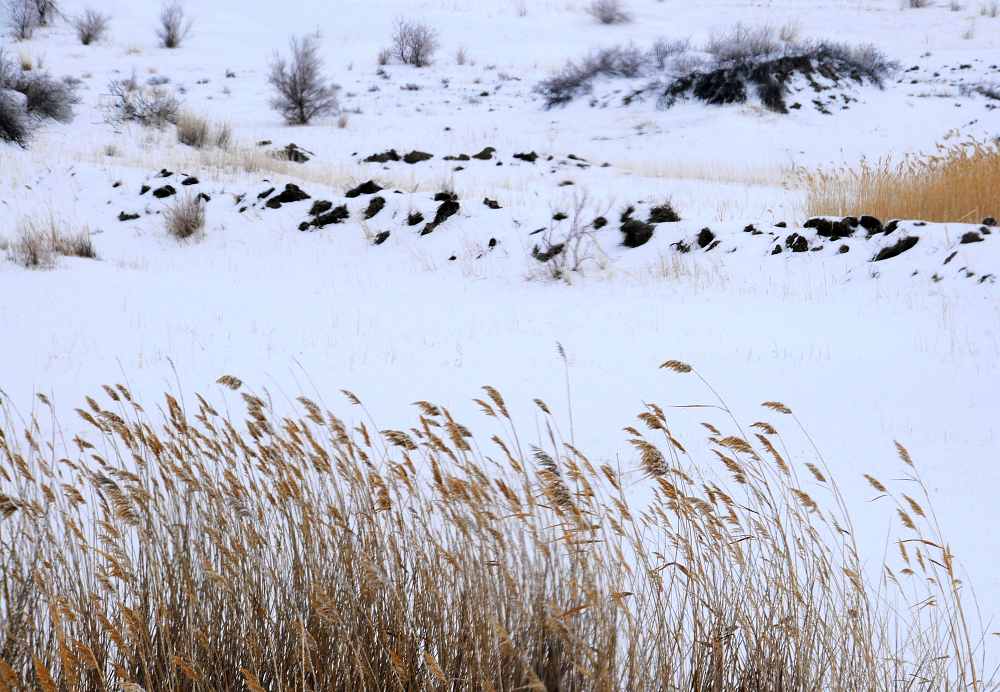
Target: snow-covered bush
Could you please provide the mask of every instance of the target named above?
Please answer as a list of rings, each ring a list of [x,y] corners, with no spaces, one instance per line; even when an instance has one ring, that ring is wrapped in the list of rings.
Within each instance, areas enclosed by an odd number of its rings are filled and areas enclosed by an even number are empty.
[[[268,80],[275,94],[271,101],[272,108],[280,113],[288,124],[305,125],[315,118],[334,113],[338,110],[337,92],[339,87],[328,82],[322,73],[322,63],[316,38],[307,36],[302,38],[293,37],[290,41],[290,58],[286,59],[276,54],[271,64]]]
[[[70,122],[74,117],[73,107],[78,101],[75,83],[68,79],[57,79],[46,73],[26,72],[21,71],[0,83],[0,88],[5,88],[23,94],[26,100],[26,108],[28,113],[40,118],[50,118],[59,122]]]
[[[608,25],[626,23],[632,19],[629,14],[624,8],[621,0],[594,0],[587,6],[586,11],[597,21],[602,24]]]
[[[392,50],[396,58],[404,64],[420,67],[429,65],[438,47],[437,32],[426,24],[401,18],[397,20],[392,40]]]
[[[73,26],[82,45],[86,46],[98,41],[106,34],[110,23],[110,15],[106,14],[94,9],[88,8],[84,13],[73,18],[72,22]]]
[[[108,98],[104,108],[106,121],[110,123],[136,122],[144,126],[161,127],[177,121],[180,107],[180,101],[169,91],[157,87],[145,88],[139,87],[134,78],[112,81],[108,87]]]
[[[26,110],[24,103],[26,99],[20,94],[11,90],[0,89],[0,142],[9,142],[25,147],[30,136],[30,132]]]
[[[776,53],[779,47],[773,28],[767,25],[753,27],[738,23],[730,30],[712,35],[705,47],[705,51],[721,62],[743,62],[764,57]]]
[[[163,5],[159,19],[159,26],[157,30],[157,36],[162,47],[170,49],[178,48],[187,37],[193,26],[193,19],[188,17],[183,5],[178,0],[173,0]]]
[[[599,77],[633,78],[642,76],[645,71],[649,57],[632,44],[625,46],[614,47],[596,51],[579,62],[570,62],[559,72],[540,84],[538,89],[546,99],[548,107],[566,103],[588,91],[591,87],[593,81]]]

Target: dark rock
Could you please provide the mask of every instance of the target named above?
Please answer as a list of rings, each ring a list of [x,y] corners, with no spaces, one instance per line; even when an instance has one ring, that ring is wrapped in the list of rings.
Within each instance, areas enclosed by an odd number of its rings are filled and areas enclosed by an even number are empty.
[[[349,218],[349,212],[346,205],[341,205],[326,213],[319,215],[313,220],[312,225],[318,228],[322,228],[328,225],[334,224],[338,224]]]
[[[383,231],[378,233],[375,237],[372,244],[377,246],[383,244],[390,236],[390,231]]]
[[[958,253],[958,251],[954,251],[948,255],[945,259],[943,263],[945,265],[949,264],[956,256]]]
[[[211,202],[212,197],[202,191],[197,195],[196,199],[205,203]]]
[[[495,248],[497,246],[498,242],[496,238],[491,237],[488,243],[488,248],[491,249]]]
[[[842,222],[846,224],[852,228],[857,228],[859,225],[859,218],[852,216],[846,216],[842,218]]]
[[[744,226],[743,232],[748,233],[755,234],[758,232],[754,225],[750,224],[745,227]]]
[[[623,245],[630,248],[637,248],[647,243],[652,237],[655,230],[655,226],[635,219],[628,219],[621,225],[620,229],[624,236]]]
[[[289,143],[281,152],[282,158],[295,163],[305,163],[311,160],[310,153],[293,143]]]
[[[269,146],[273,144],[272,140],[262,140],[257,142],[257,146],[260,147],[264,147]]]
[[[919,241],[919,237],[915,236],[906,236],[901,238],[895,244],[883,248],[873,257],[872,261],[877,262],[893,258],[913,248]]]
[[[368,195],[375,194],[381,191],[383,188],[373,181],[369,180],[346,192],[345,195],[348,198],[355,198],[361,195]]]
[[[989,227],[995,227],[999,225],[995,217],[987,217],[982,220],[982,225]]]
[[[675,250],[683,254],[690,252],[690,245],[682,240],[679,240],[671,244],[671,247],[675,248]]]
[[[450,261],[455,261],[457,260],[457,256],[456,255],[452,255],[447,259]]]
[[[489,208],[495,210],[501,209],[500,204],[495,200],[488,198],[484,198],[483,204]]]
[[[421,232],[421,235],[427,235],[433,232],[439,226],[460,210],[460,204],[453,199],[442,201],[437,211],[434,220],[427,224]]]
[[[442,158],[447,161],[458,161],[465,162],[470,160],[470,156],[463,153],[458,155],[447,155]]]
[[[845,254],[849,252],[850,248],[847,244],[843,244],[839,246],[838,250],[838,254]]]
[[[141,218],[139,214],[131,213],[127,213],[123,211],[118,215],[118,220],[121,222],[125,222]]]
[[[423,151],[414,150],[404,156],[403,161],[408,164],[415,164],[432,159],[433,155]]]
[[[960,244],[969,244],[974,243],[983,242],[983,238],[978,232],[970,231],[963,234],[960,240]]]
[[[560,221],[564,220],[568,218],[567,214],[566,214],[562,212],[557,212],[557,213],[553,215],[552,219],[557,222]]]
[[[787,228],[787,222],[782,221],[775,224],[774,223],[775,227],[780,228]]]
[[[775,255],[780,254],[783,252],[782,247],[780,244],[776,244],[773,248],[771,254],[771,255]]]
[[[370,219],[376,216],[385,206],[386,202],[384,198],[380,196],[376,196],[371,199],[369,204],[364,213],[365,219]]]
[[[497,151],[492,147],[487,147],[483,149],[483,150],[476,154],[472,155],[472,158],[479,160],[490,160],[493,158],[493,154]]]
[[[301,222],[298,227],[298,230],[303,232],[308,230],[311,226],[312,225],[308,222]]]
[[[184,179],[181,184],[185,186],[197,185],[200,182],[197,177],[189,176]]]
[[[436,193],[433,200],[437,202],[456,201],[458,200],[457,194],[451,191],[443,190],[443,191]]]
[[[879,233],[883,231],[883,226],[880,220],[873,216],[867,215],[862,215],[859,220],[859,225],[866,230],[869,236]]]
[[[306,200],[312,197],[306,193],[296,185],[290,183],[285,185],[285,189],[278,195],[277,199],[283,204],[293,203]]]
[[[140,196],[144,195],[151,190],[150,186],[145,184],[141,186],[140,191]]]
[[[275,187],[271,187],[257,195],[257,200],[265,199],[275,192]]]
[[[153,190],[153,196],[159,199],[163,199],[172,196],[176,194],[176,190],[173,186],[169,185],[164,186]]]
[[[166,169],[161,169],[157,177],[164,178],[165,178],[169,177],[173,175],[173,172]]]
[[[418,211],[409,213],[407,220],[407,224],[410,226],[414,226],[419,224],[424,220],[424,216]]]
[[[379,154],[373,154],[364,159],[364,162],[369,163],[380,163],[397,162],[401,160],[401,157],[395,149],[391,149]]]
[[[891,220],[888,224],[884,226],[883,232],[888,235],[896,231],[899,226],[900,220]]]
[[[819,217],[815,217],[806,221],[803,225],[804,228],[811,228],[816,230],[817,235],[834,240],[844,237],[849,237],[853,235],[854,231],[854,227],[848,222],[843,220],[839,221],[833,221]]]
[[[546,262],[562,253],[564,249],[564,244],[558,242],[557,244],[551,245],[546,249],[542,251],[536,244],[532,250],[532,256],[540,262]]]
[[[328,212],[333,206],[332,202],[324,200],[317,200],[312,205],[308,213],[312,216],[317,216]]]
[[[620,213],[620,222],[624,223],[631,218],[635,210],[634,206],[630,205]]]
[[[648,222],[652,224],[679,222],[681,219],[670,203],[665,203],[654,207],[650,210]]]
[[[530,163],[534,163],[539,157],[537,153],[533,151],[525,153],[517,153],[513,155],[513,158],[524,161]]]
[[[716,235],[707,227],[700,230],[697,237],[697,242],[700,248],[705,249],[715,240]]]
[[[592,223],[592,227],[598,230],[606,226],[608,222],[606,218],[602,216],[599,216],[594,219]]]
[[[792,233],[786,237],[785,242],[786,247],[790,249],[793,252],[798,253],[808,251],[808,242],[805,237],[797,233]]]

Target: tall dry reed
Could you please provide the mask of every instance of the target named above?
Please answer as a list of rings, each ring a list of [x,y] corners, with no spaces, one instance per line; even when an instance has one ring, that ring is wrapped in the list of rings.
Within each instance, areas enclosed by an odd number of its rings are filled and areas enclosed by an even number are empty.
[[[966,622],[952,555],[941,537],[910,455],[900,446],[907,495],[869,478],[872,488],[903,522],[897,557],[874,585],[862,568],[844,499],[820,457],[801,465],[790,458],[774,420],[795,421],[790,409],[778,402],[764,403],[765,419],[742,429],[721,400],[712,404],[720,419],[705,425],[712,458],[693,459],[675,436],[663,408],[649,403],[627,429],[626,465],[591,460],[561,437],[546,402],[534,401],[546,421],[547,439],[525,447],[500,392],[487,386],[477,404],[500,433],[478,440],[445,407],[417,401],[412,428],[378,431],[368,422],[351,425],[304,397],[298,417],[281,417],[233,376],[219,382],[240,395],[246,410],[242,421],[227,417],[201,395],[190,411],[169,394],[153,416],[122,385],[108,386],[77,412],[93,432],[61,447],[36,415],[24,421],[9,413],[0,443],[0,690],[498,690],[767,690],[983,689],[976,639]],[[701,377],[683,362],[667,361],[670,376]],[[343,393],[362,421],[370,419],[355,394]],[[42,395],[39,414],[51,407]]]

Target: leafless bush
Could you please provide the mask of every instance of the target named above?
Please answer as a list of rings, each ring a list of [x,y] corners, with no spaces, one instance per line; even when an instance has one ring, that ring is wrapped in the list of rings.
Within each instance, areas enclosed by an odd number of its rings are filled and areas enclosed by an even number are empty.
[[[306,125],[314,118],[334,113],[338,110],[337,93],[339,87],[328,82],[322,73],[322,63],[316,38],[311,36],[300,38],[292,37],[289,44],[291,53],[290,60],[275,54],[270,67],[268,81],[275,93],[271,101],[272,108],[280,113],[288,124]]]
[[[539,85],[537,90],[545,97],[548,107],[564,104],[581,95],[590,91],[593,81],[599,77],[635,78],[641,76],[651,57],[632,45],[609,48],[597,51],[578,63],[570,62],[559,72]]]
[[[712,34],[704,50],[721,62],[744,62],[773,54],[777,52],[780,46],[775,37],[774,29],[769,26],[752,27],[739,23],[726,32]]]
[[[59,4],[57,0],[32,0],[35,6],[39,26],[47,26],[59,15]]]
[[[582,271],[586,265],[592,263],[599,264],[604,254],[595,238],[596,233],[602,225],[587,217],[590,206],[588,194],[584,193],[574,197],[570,214],[557,221],[554,220],[542,234],[540,243],[533,246],[531,255],[544,267],[546,278],[569,281],[571,274]]]
[[[108,85],[109,94],[104,108],[106,121],[112,123],[136,122],[144,126],[163,127],[167,124],[177,122],[180,103],[174,95],[164,89],[158,88],[141,88],[133,79],[114,80]]]
[[[203,230],[205,225],[205,207],[199,198],[193,195],[187,195],[175,202],[165,213],[166,227],[171,236],[179,240],[186,240]]]
[[[110,21],[110,15],[101,12],[91,8],[86,10],[83,14],[79,15],[72,20],[73,25],[81,44],[86,46],[98,41],[105,35],[108,29]]]
[[[930,3],[930,0],[905,0],[906,6],[912,9],[919,9],[929,7]]]
[[[980,9],[980,14],[985,17],[996,18],[1000,15],[1000,0],[989,0],[991,1],[983,3]]]
[[[76,83],[68,79],[57,79],[46,73],[26,72],[22,71],[18,73],[12,73],[4,79],[0,79],[0,89],[9,89],[21,94],[26,98],[25,106],[28,113],[41,118],[50,118],[59,122],[70,122],[74,115],[73,106],[79,101],[76,91]]]
[[[624,8],[621,0],[592,0],[591,4],[587,7],[586,11],[597,21],[602,24],[609,25],[626,23],[631,21],[631,16]]]
[[[426,24],[401,18],[397,20],[392,40],[392,50],[396,57],[404,64],[420,67],[429,65],[438,46],[437,32]]]
[[[674,40],[660,39],[654,42],[650,52],[650,56],[653,62],[658,69],[664,69],[672,58],[682,55],[688,52],[690,48],[690,40],[686,39]]]
[[[162,5],[157,32],[161,47],[172,49],[178,48],[187,37],[193,26],[193,19],[187,17],[184,7],[179,1],[175,0]]]
[[[34,31],[39,25],[38,11],[34,0],[5,0],[4,11],[6,22],[13,37],[17,40],[28,40],[32,38]]]

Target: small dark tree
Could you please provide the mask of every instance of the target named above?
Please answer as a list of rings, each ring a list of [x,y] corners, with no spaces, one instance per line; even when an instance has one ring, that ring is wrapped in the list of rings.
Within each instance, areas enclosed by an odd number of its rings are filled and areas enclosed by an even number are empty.
[[[55,18],[59,12],[58,4],[57,0],[33,0],[36,11],[38,24],[41,26],[48,26]]]
[[[331,114],[338,110],[337,92],[339,87],[327,82],[322,73],[322,64],[316,39],[310,36],[301,38],[293,37],[290,41],[291,55],[289,61],[276,54],[271,64],[268,80],[275,92],[271,102],[272,107],[282,115],[288,124],[306,125],[315,117]]]
[[[178,0],[173,0],[163,5],[159,19],[160,25],[157,30],[157,35],[162,47],[170,49],[178,48],[187,37],[193,26],[193,19],[188,18],[182,4]]]

